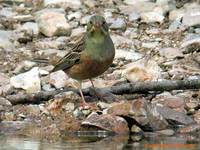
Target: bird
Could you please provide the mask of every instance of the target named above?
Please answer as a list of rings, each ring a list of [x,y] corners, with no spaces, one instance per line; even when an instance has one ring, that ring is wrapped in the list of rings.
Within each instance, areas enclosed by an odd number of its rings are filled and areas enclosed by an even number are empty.
[[[85,100],[82,90],[82,81],[88,79],[90,80],[93,88],[95,89],[95,87],[92,81],[92,79],[102,74],[109,68],[113,61],[115,56],[115,49],[114,44],[110,36],[109,31],[109,27],[104,17],[99,15],[92,15],[87,24],[86,32],[79,39],[64,57],[63,57],[56,63],[52,72],[58,71],[59,70],[63,70],[67,75],[73,79],[77,80],[79,83],[79,90],[81,97],[81,106],[84,107],[90,107],[90,106]]]

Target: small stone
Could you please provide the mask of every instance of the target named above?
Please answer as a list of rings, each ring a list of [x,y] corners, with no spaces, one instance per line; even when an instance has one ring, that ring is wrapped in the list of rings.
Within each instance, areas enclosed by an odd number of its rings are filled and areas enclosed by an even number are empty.
[[[143,132],[142,129],[135,125],[134,124],[131,128],[131,132],[137,134],[139,134]]]
[[[111,107],[111,104],[110,104],[103,102],[98,102],[97,105],[101,110],[103,110],[107,108]]]
[[[3,106],[12,106],[11,102],[8,100],[2,97],[0,97],[0,105]]]
[[[13,42],[12,43],[13,39],[12,38],[14,35],[12,31],[8,31],[0,30],[0,52],[2,48],[3,50],[7,51],[11,51],[14,50],[15,46]]]
[[[18,74],[23,71],[26,70],[26,71],[29,70],[36,65],[36,62],[32,62],[32,61],[25,60],[25,61],[20,62],[17,66],[14,71],[15,74]]]
[[[116,51],[115,58],[117,59],[124,58],[126,60],[133,60],[131,61],[137,60],[141,58],[142,58],[142,54],[132,51],[132,52],[125,50],[121,49],[117,49]]]
[[[39,33],[39,31],[38,24],[34,22],[26,22],[26,23],[22,25],[22,29],[24,29],[28,30],[28,29],[32,30],[34,36],[37,37]]]
[[[5,112],[4,116],[6,121],[15,121],[17,118],[16,114],[13,113],[15,112]]]
[[[170,11],[169,16],[169,20],[173,20],[180,19],[184,16],[185,12],[185,10],[183,9],[177,9]]]
[[[136,12],[131,12],[133,13],[129,14],[129,21],[133,22],[138,20],[140,18],[140,14]]]
[[[143,22],[148,23],[153,23],[157,22],[162,23],[164,20],[164,16],[163,15],[156,12],[143,12],[145,13],[141,13],[141,18]]]
[[[71,28],[67,21],[65,17],[64,10],[60,9],[45,9],[36,13],[36,20],[38,24],[39,30],[40,32],[49,37],[53,36],[66,35],[70,35],[71,33]]]
[[[60,70],[61,71],[57,71],[50,74],[50,76],[49,83],[58,89],[61,88],[65,87],[67,84],[68,76],[64,72]]]
[[[175,131],[171,129],[163,129],[165,130],[156,131],[156,133],[158,133],[162,135],[171,136],[175,134]]]
[[[159,49],[159,51],[160,55],[165,57],[169,59],[178,58],[182,58],[183,56],[183,54],[181,50],[177,48],[176,48],[168,47],[170,48],[165,48]]]
[[[79,11],[71,13],[67,16],[68,18],[68,20],[79,19],[80,19],[82,15],[83,14]]]
[[[39,116],[40,112],[40,109],[38,105],[31,105],[33,104],[26,106],[27,110],[28,113],[35,116]]]
[[[126,23],[124,19],[122,18],[118,18],[116,19],[112,19],[111,23],[110,21],[111,26],[110,24],[110,29],[117,30],[123,30],[123,32],[126,28]]]
[[[44,0],[44,6],[49,6],[54,5],[62,7],[65,6],[63,7],[76,8],[76,9],[80,7],[81,7],[82,4],[80,0],[72,0],[74,1],[70,0]]]
[[[83,17],[82,17],[80,21],[80,22],[82,25],[86,25],[89,21],[89,19],[90,19],[92,15],[87,15]]]
[[[158,46],[159,42],[150,42],[146,43],[142,43],[142,47],[144,48],[151,49],[156,48]]]
[[[198,133],[200,130],[200,125],[198,124],[193,124],[189,125],[179,129],[178,132],[182,134],[191,133]]]
[[[157,62],[148,60],[148,64],[146,64],[146,60],[144,59],[145,60],[140,60],[126,65],[124,70],[122,74],[126,79],[132,82],[141,81],[154,80],[158,80],[161,76],[161,69],[158,65]]]
[[[77,36],[84,33],[85,32],[85,28],[81,27],[79,28],[73,29],[71,35],[71,37],[76,36]]]
[[[61,107],[67,112],[71,112],[74,111],[75,107],[74,103],[69,102],[65,105]]]
[[[25,90],[29,93],[33,93],[40,92],[41,88],[39,74],[39,69],[38,67],[34,67],[34,68],[27,72],[11,77],[10,82],[11,85],[16,88],[21,88]]]
[[[187,26],[191,26],[200,25],[200,12],[199,8],[197,9],[193,9],[188,12],[184,14],[183,18],[182,23]]]
[[[190,53],[195,51],[199,51],[200,49],[200,36],[198,35],[193,35],[195,36],[191,35],[190,37],[190,35],[186,37],[182,42],[181,46],[184,50],[183,53]]]

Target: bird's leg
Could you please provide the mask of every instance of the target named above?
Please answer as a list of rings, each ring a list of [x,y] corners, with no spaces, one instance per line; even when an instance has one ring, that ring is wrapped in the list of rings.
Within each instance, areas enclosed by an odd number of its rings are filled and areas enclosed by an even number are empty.
[[[90,106],[85,100],[82,90],[82,81],[79,81],[80,86],[79,84],[79,90],[81,97],[81,102],[80,106],[84,108],[90,108]]]
[[[93,82],[92,79],[89,79],[91,83],[94,90],[94,92],[98,99],[100,99],[105,100],[102,95],[101,95],[97,92]]]

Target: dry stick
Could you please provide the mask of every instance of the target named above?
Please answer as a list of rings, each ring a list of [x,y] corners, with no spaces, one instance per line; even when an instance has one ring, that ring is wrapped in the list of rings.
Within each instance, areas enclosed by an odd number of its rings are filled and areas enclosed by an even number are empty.
[[[125,83],[114,86],[113,86],[110,88],[105,88],[102,90],[107,90],[111,93],[119,95],[121,94],[125,94],[142,93],[146,93],[150,91],[166,91],[177,90],[196,89],[200,89],[200,80],[196,79],[189,79],[187,80],[173,80],[153,81],[143,82],[129,83]],[[21,94],[9,95],[6,97],[12,104],[27,103],[38,103],[41,101],[46,101],[50,99],[55,95],[62,92],[71,91],[78,93],[78,90],[76,89],[70,88],[66,88],[63,90],[59,90],[47,92],[48,91],[42,91],[38,93],[32,94],[25,94],[27,93]],[[84,95],[90,95],[89,90],[90,89],[86,89],[82,92],[84,92]]]

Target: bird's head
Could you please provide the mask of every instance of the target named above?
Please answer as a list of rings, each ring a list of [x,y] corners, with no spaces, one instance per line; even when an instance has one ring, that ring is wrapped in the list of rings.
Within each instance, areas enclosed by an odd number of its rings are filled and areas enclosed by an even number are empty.
[[[107,23],[106,22],[104,17],[97,15],[95,15],[91,17],[87,25],[87,31],[91,33],[100,33],[104,35],[107,35],[108,33],[109,28]]]

